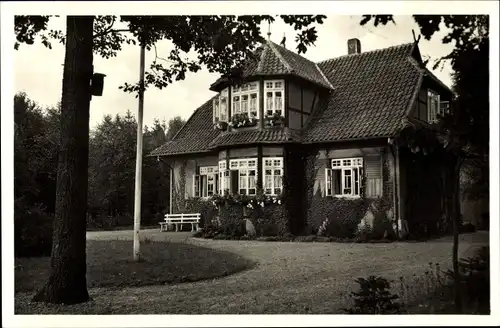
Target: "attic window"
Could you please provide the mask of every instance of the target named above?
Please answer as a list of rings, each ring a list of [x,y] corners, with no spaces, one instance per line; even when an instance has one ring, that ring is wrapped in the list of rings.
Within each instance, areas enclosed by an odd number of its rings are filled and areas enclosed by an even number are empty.
[[[214,122],[221,121],[227,122],[228,120],[228,88],[225,88],[227,89],[222,90],[218,97],[215,98],[213,102],[213,118]]]
[[[232,115],[237,114],[246,113],[250,117],[258,118],[259,109],[258,94],[259,94],[258,87],[258,82],[252,82],[236,87],[232,87]]]
[[[285,98],[284,81],[282,80],[274,80],[270,81],[266,81],[264,86],[265,100],[264,104],[265,110],[265,116],[271,116],[275,114],[279,115],[284,116],[284,96]]]

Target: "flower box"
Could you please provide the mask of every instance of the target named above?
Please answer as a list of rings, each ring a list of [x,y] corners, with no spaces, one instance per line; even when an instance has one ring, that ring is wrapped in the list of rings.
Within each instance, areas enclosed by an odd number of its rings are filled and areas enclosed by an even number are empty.
[[[256,126],[258,121],[256,117],[251,117],[246,113],[237,113],[239,114],[234,114],[231,118],[229,124],[232,128],[236,128],[247,127]]]

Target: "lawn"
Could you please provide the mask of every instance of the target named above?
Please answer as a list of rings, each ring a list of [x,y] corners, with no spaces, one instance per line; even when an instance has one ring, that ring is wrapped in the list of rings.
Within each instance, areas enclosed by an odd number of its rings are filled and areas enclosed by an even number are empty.
[[[188,282],[225,276],[245,269],[251,266],[251,262],[235,254],[187,244],[155,241],[141,244],[141,253],[144,261],[138,262],[132,261],[132,242],[123,240],[89,240],[87,244],[87,279],[89,287],[102,287],[117,288],[137,286],[170,284],[175,283]],[[15,259],[15,292],[31,292],[41,287],[48,278],[50,269],[50,258],[46,257],[38,258],[21,258]]]
[[[143,231],[144,236],[156,241],[168,240],[172,243],[183,243],[188,247],[201,246],[217,252],[230,252],[257,263],[249,269],[220,279],[199,281],[191,283],[118,288],[90,288],[91,302],[65,307],[30,303],[31,293],[18,293],[15,298],[15,313],[20,314],[36,313],[41,314],[63,313],[70,314],[291,314],[340,314],[345,306],[348,293],[358,287],[353,280],[358,277],[365,277],[371,274],[383,276],[396,281],[402,276],[409,280],[415,274],[422,276],[429,266],[429,262],[440,263],[442,269],[446,269],[451,263],[451,238],[420,243],[362,244],[338,243],[316,243],[200,240],[190,239],[183,233],[161,233],[157,230]],[[130,231],[92,232],[87,234],[89,240],[96,240],[131,239],[133,235]],[[460,254],[464,253],[472,246],[488,242],[487,236],[463,235],[461,239]],[[129,240],[127,253],[131,253],[131,244]],[[191,256],[187,261],[194,261]],[[202,270],[200,266],[192,265]]]

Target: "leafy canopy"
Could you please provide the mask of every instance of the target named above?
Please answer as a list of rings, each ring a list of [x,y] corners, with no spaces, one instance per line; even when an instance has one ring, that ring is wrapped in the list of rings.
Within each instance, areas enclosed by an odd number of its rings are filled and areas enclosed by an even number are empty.
[[[228,15],[216,16],[119,16],[96,16],[94,20],[94,52],[104,58],[115,57],[124,44],[137,44],[144,45],[146,49],[155,51],[155,59],[145,73],[144,88],[152,86],[162,89],[175,81],[184,80],[187,72],[196,72],[205,66],[211,73],[216,72],[237,79],[245,60],[253,59],[256,48],[264,40],[259,25],[264,22],[274,23],[276,16],[264,15],[240,16]],[[52,16],[15,16],[15,31],[16,37],[15,50],[21,43],[33,44],[38,36],[46,47],[51,48],[50,39],[65,43],[65,34],[58,30],[48,30],[48,23]],[[317,33],[314,24],[322,24],[326,16],[320,15],[280,15],[279,18],[285,23],[293,27],[296,31],[297,53],[305,53],[308,46],[314,45],[317,38]],[[172,44],[173,48],[165,58],[158,57],[155,44],[161,40],[169,40]],[[142,88],[140,81],[133,84],[127,83],[119,87],[127,92],[137,92]],[[123,28],[116,28],[118,19]]]

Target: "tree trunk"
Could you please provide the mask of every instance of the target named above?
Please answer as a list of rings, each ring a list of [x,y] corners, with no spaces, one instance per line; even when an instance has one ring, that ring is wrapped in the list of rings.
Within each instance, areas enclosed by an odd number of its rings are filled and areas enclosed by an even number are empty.
[[[461,162],[459,158],[456,158],[453,168],[450,184],[452,188],[451,210],[453,226],[453,244],[452,255],[454,278],[454,289],[455,307],[458,314],[462,313],[461,283],[459,268],[458,248],[459,246],[459,231],[461,219],[459,201],[459,197],[460,179],[459,174],[460,172]]]
[[[53,244],[51,256],[51,272],[48,282],[34,297],[34,301],[62,304],[74,304],[88,301],[89,297],[86,284],[86,219],[88,175],[89,124],[90,92],[90,81],[93,71],[93,16],[67,16],[66,46],[63,81],[61,116],[61,147],[59,158],[57,178],[56,205],[54,224]]]

